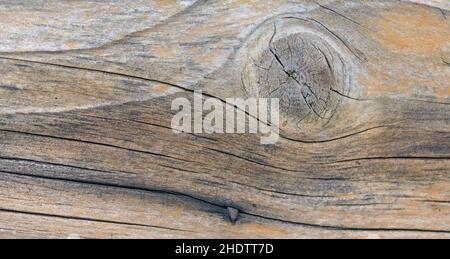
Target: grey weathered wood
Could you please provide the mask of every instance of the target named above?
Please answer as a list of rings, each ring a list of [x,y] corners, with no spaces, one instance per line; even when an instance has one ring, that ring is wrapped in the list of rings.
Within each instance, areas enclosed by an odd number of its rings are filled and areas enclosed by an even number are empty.
[[[6,27],[0,34],[0,237],[190,237],[250,238],[255,237],[344,237],[367,238],[406,237],[450,237],[450,67],[450,25],[447,10],[399,1],[273,1],[256,4],[252,1],[201,1],[109,1],[115,11],[108,10],[103,2],[51,1],[43,9],[30,2],[14,1],[0,4],[0,23]],[[221,100],[230,97],[280,97],[292,106],[282,106],[282,138],[277,145],[262,146],[258,135],[174,134],[171,129],[171,101],[178,97],[192,98],[194,88]],[[321,97],[308,104],[296,85],[311,82],[313,93]],[[229,207],[239,211],[235,223],[230,221]],[[285,80],[290,81],[276,92],[271,88]],[[297,58],[306,69],[295,67]],[[300,81],[292,72],[305,75]],[[291,54],[285,47],[295,45]],[[278,61],[271,50],[279,55]]]

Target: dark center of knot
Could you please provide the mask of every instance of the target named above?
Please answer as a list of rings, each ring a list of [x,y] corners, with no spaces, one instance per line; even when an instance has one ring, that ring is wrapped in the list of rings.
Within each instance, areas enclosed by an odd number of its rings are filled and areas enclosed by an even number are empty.
[[[348,89],[346,77],[347,71],[343,60],[330,44],[313,34],[309,33],[299,33],[276,39],[272,39],[267,48],[262,50],[257,58],[250,61],[252,63],[247,66],[247,72],[252,73],[250,82],[246,82],[247,92],[262,98],[280,98],[280,120],[281,130],[298,135],[309,134],[320,131],[323,126],[331,118],[338,107],[342,97],[339,93],[345,93]]]

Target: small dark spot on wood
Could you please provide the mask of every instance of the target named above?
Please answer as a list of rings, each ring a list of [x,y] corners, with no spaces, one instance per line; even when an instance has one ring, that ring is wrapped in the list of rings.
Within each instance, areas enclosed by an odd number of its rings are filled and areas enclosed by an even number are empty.
[[[232,223],[236,223],[239,213],[239,210],[236,209],[231,207],[227,207],[227,211],[229,218]]]

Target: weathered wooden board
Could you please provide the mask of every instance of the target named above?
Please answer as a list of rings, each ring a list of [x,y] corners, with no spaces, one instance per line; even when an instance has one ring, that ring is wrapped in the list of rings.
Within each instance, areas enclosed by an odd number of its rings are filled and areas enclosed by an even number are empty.
[[[344,238],[450,238],[450,28],[447,0],[434,7],[400,1],[253,1],[249,0],[185,1],[154,0],[150,1],[22,1],[10,0],[0,2],[0,237],[165,238]],[[175,134],[171,129],[171,101],[178,97],[192,99],[194,90],[202,90],[208,96],[222,101],[228,97],[281,97],[281,139],[276,145],[261,145],[259,136],[248,134]],[[230,221],[227,207],[240,210],[235,222]],[[317,98],[308,103],[302,94],[308,90]],[[292,75],[291,71],[304,75],[298,85]]]

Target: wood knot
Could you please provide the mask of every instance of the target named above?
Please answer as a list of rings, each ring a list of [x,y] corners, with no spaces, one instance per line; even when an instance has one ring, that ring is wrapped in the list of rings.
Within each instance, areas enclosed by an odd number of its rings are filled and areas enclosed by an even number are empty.
[[[289,135],[304,136],[310,136],[320,132],[323,127],[330,119],[337,109],[343,97],[349,90],[348,68],[340,54],[336,51],[332,45],[318,35],[308,32],[293,33],[286,32],[282,33],[275,33],[266,44],[260,44],[261,49],[248,60],[244,70],[245,77],[243,79],[247,94],[252,97],[267,98],[280,98],[280,129]]]

